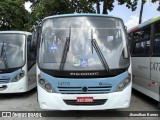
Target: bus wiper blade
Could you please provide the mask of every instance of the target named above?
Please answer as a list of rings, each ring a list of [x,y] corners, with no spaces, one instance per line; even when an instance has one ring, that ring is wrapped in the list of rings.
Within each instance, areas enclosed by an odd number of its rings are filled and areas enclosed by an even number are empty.
[[[91,38],[92,52],[93,55],[93,46],[95,50],[96,51],[99,58],[102,64],[106,71],[106,72],[110,71],[109,67],[105,58],[98,45],[95,39],[93,39],[93,33],[91,28]]]
[[[94,48],[97,53],[100,60],[103,66],[107,72],[110,71],[109,67],[105,58],[104,57],[104,56],[101,51],[95,39],[93,39],[92,42],[92,44]]]
[[[1,53],[0,57],[2,57],[4,48],[4,41],[1,48]]]
[[[71,28],[70,26],[69,33],[69,37],[66,37],[66,39],[63,51],[62,58],[60,64],[59,70],[62,71],[63,71],[66,60],[68,51],[69,51],[70,41],[71,32]]]
[[[4,48],[4,41],[1,49],[1,57],[0,58],[2,58],[6,69],[8,69],[8,64],[7,60],[6,51]]]

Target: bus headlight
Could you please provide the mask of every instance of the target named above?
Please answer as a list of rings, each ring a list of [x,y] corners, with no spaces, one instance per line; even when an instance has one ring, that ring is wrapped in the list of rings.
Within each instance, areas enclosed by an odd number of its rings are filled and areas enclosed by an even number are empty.
[[[15,76],[12,82],[17,82],[18,81],[25,76],[25,73],[23,69],[20,73]]]
[[[25,73],[24,75],[24,72],[21,72],[19,75],[21,78],[24,77]]]
[[[41,78],[39,78],[38,81],[39,85],[43,88],[48,92],[54,92],[54,90],[52,88],[51,84],[45,80]]]
[[[129,79],[131,78],[127,78],[120,83],[119,84],[115,91],[116,92],[122,91],[129,85],[131,80]]]
[[[46,90],[51,90],[51,86],[50,83],[46,83],[45,86]]]
[[[39,81],[40,85],[44,86],[43,85],[45,84],[45,80],[44,79],[40,79]]]

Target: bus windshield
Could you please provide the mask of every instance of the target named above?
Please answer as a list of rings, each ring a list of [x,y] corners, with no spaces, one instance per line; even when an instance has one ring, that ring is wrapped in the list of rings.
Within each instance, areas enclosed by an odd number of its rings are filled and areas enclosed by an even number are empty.
[[[127,45],[126,35],[123,23],[121,19],[110,17],[106,17],[84,16],[77,16],[73,17],[63,17],[51,18],[45,19],[42,23],[42,34],[40,43],[39,54],[39,59],[38,61],[40,68],[45,69],[56,70],[60,70],[62,64],[63,62],[63,70],[66,71],[74,70],[76,71],[103,70],[107,69],[108,70],[116,69],[125,68],[129,66],[129,60],[124,57],[123,51]]]
[[[24,54],[25,48],[25,35],[17,34],[1,33],[0,36],[0,69],[3,70],[1,69],[6,69],[22,67],[24,64],[25,58]]]

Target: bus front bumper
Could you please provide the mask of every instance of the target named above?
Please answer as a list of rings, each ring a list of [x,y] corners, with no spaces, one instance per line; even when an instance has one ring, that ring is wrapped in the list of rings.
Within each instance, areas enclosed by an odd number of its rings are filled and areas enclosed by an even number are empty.
[[[28,83],[25,79],[27,78],[25,77],[21,79],[17,82],[13,82],[0,84],[0,94],[7,93],[17,93],[26,92],[28,89]]]
[[[41,109],[54,110],[101,110],[110,109],[125,108],[129,107],[130,103],[131,95],[131,84],[127,86],[123,91],[119,92],[110,93],[106,94],[64,94],[54,93],[50,93],[43,89],[42,87],[38,86],[38,101]],[[94,100],[97,100],[106,99],[106,102],[104,104],[100,105],[69,105],[64,102],[64,100],[72,100],[76,101],[77,97],[93,97]]]

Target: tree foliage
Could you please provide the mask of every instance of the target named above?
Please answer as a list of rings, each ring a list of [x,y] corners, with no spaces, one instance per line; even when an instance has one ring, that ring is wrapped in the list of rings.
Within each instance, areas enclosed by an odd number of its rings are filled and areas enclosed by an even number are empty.
[[[25,1],[23,0],[0,0],[0,30],[24,30],[26,29],[26,25],[28,22],[29,18],[29,14],[27,10],[25,9],[24,4]]]
[[[0,30],[8,30],[12,29],[21,30],[29,30],[32,26],[37,20],[39,21],[45,17],[53,15],[61,14],[76,13],[96,13],[96,10],[98,14],[102,12],[104,14],[108,14],[108,12],[113,10],[114,8],[114,3],[117,1],[119,5],[125,5],[127,8],[132,10],[133,11],[137,8],[137,4],[138,0],[0,0]],[[31,8],[32,12],[30,14],[29,12],[25,10],[24,3],[29,1],[32,3]],[[100,4],[103,3],[103,9],[104,10],[100,11]],[[152,3],[156,2],[158,0],[151,0]],[[160,12],[160,7],[158,9]],[[97,5],[96,6],[96,7],[93,6]],[[144,1],[146,0],[141,0]]]
[[[114,8],[114,2],[117,1],[118,3],[118,5],[126,5],[127,8],[133,10],[131,11],[135,11],[137,7],[138,3],[138,0],[92,0],[96,5],[96,9],[98,14],[102,13],[100,12],[100,6],[102,2],[103,4],[103,8],[102,12],[104,14],[108,14],[108,11],[112,11]],[[150,0],[150,2],[155,3],[155,2],[159,2],[159,8],[158,6],[157,10],[160,11],[160,0]],[[142,0],[143,5],[148,1],[146,0]]]
[[[30,2],[33,2],[32,7],[31,5],[32,10],[34,13],[37,19],[41,19],[47,16],[61,14],[75,13],[73,12],[80,13],[95,13],[95,11],[93,5],[94,3],[92,1],[88,0],[46,0],[48,1],[44,0],[30,0]]]
[[[29,26],[31,27],[31,25],[35,24],[36,21],[39,21],[45,17],[55,15],[61,14],[78,13],[94,13],[96,12],[93,6],[94,4],[94,2],[90,0],[25,0],[28,1],[32,2],[31,8],[32,10],[30,19],[31,18],[28,25]]]
[[[152,3],[159,2],[159,6],[158,6],[157,10],[160,11],[160,0],[151,0]]]
[[[146,0],[141,0],[141,5],[139,17],[139,25],[142,21],[142,17],[144,4],[148,1]],[[158,0],[151,0],[150,2],[154,3],[159,1],[159,8],[158,6],[157,10],[160,11],[160,1]]]
[[[100,14],[101,13],[100,10],[100,4],[103,3],[103,7],[102,14],[108,14],[108,11],[112,11],[114,8],[114,2],[117,1],[118,3],[118,5],[124,5],[125,4],[127,8],[132,10],[133,11],[137,8],[137,4],[138,0],[131,0],[133,1],[129,0],[92,0],[96,5],[97,13]]]

